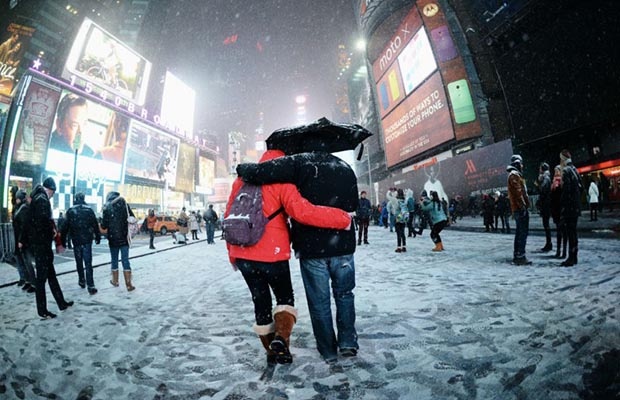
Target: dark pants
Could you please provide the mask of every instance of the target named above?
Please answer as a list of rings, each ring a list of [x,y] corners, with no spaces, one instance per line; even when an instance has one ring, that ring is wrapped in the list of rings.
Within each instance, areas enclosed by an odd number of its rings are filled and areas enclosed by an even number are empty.
[[[562,218],[562,223],[565,227],[565,231],[567,236],[568,244],[568,258],[576,262],[577,260],[578,248],[578,244],[577,227],[578,217],[572,217],[568,218]]]
[[[149,235],[149,239],[150,239],[149,243],[149,247],[152,248],[154,247],[154,239],[155,235],[154,230],[153,228],[149,229],[148,228]]]
[[[396,222],[395,224],[395,228],[397,239],[397,247],[405,247],[406,245],[406,238],[405,231],[406,223],[402,222]]]
[[[560,222],[556,224],[556,256],[560,256],[565,257],[567,249],[567,237],[566,230],[564,224]]]
[[[440,243],[442,242],[441,238],[439,234],[445,227],[447,224],[447,220],[444,220],[437,223],[432,226],[430,236],[434,244]]]
[[[75,245],[73,249],[76,263],[76,267],[80,283],[86,281],[87,288],[94,288],[92,261],[92,243],[87,243],[89,244]],[[86,272],[86,277],[84,273],[84,272]]]
[[[210,244],[214,243],[214,237],[215,227],[215,223],[213,222],[208,222],[206,223],[207,237],[207,242]]]
[[[411,237],[415,235],[414,229],[414,225],[415,213],[412,211],[410,211],[409,214],[409,218],[407,222],[407,232],[409,237]]]
[[[543,227],[545,232],[546,242],[545,247],[549,249],[553,248],[552,247],[551,233],[550,222],[550,210],[541,210],[541,215]]]
[[[358,221],[358,243],[359,243],[363,242],[362,241],[367,244],[368,240],[369,216],[365,218],[360,218]]]
[[[593,221],[597,221],[598,219],[598,214],[599,204],[597,201],[596,203],[592,202],[591,204],[590,202],[590,220]]]
[[[61,289],[59,285],[53,263],[54,255],[50,244],[46,245],[33,245],[32,248],[34,253],[36,265],[36,297],[37,313],[41,316],[48,312],[46,298],[45,282],[48,282],[52,294],[55,299],[58,306],[61,307],[66,303]]]
[[[514,247],[513,258],[516,260],[525,258],[525,252],[527,240],[529,229],[529,213],[526,209],[522,211],[515,211],[513,214],[516,224],[514,243]]]
[[[23,280],[33,286],[37,285],[36,284],[36,277],[32,262],[33,256],[30,250],[24,247],[16,249],[15,253],[19,275],[21,280]]]
[[[236,266],[241,272],[251,293],[254,306],[256,325],[268,325],[273,322],[272,311],[272,305],[271,290],[274,294],[276,299],[276,305],[289,305],[294,307],[294,295],[291,281],[289,261],[267,262],[263,262],[240,259],[237,259]]]

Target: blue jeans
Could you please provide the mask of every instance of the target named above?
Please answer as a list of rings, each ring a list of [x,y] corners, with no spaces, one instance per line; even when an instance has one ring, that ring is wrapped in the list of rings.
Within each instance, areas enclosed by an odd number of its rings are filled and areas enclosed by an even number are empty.
[[[86,269],[86,283],[88,288],[94,288],[93,274],[92,261],[92,243],[87,243],[89,244],[75,245],[73,249],[76,263],[76,267],[79,279],[82,283],[84,280],[84,265]]]
[[[213,243],[214,241],[215,223],[209,222],[206,223],[207,237],[207,242],[209,243]]]
[[[111,268],[113,271],[118,270],[118,255],[120,249],[121,257],[121,261],[124,271],[131,271],[129,260],[129,246],[122,246],[120,247],[110,247],[111,261]]]
[[[525,251],[527,240],[528,233],[529,229],[529,213],[526,209],[521,211],[515,211],[513,215],[516,225],[514,243],[514,251],[513,255],[514,259],[521,259],[525,258]]]
[[[336,360],[338,349],[353,348],[358,350],[357,333],[355,327],[355,310],[353,290],[355,286],[355,277],[354,256],[352,254],[342,256],[326,258],[300,259],[302,277],[305,289],[313,330],[319,352],[325,360]],[[336,306],[336,321],[338,332],[338,339],[334,332],[330,296],[330,282]]]

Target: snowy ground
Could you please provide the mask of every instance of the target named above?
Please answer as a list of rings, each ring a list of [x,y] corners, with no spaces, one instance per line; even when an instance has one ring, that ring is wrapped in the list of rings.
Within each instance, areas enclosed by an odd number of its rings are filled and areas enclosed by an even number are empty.
[[[515,267],[507,262],[511,257],[513,236],[447,230],[443,235],[446,252],[432,254],[429,233],[408,242],[408,253],[395,253],[395,236],[382,228],[371,226],[370,245],[359,247],[356,253],[357,287],[355,291],[360,355],[331,366],[324,363],[316,351],[297,261],[291,261],[299,315],[292,339],[293,365],[277,367],[270,380],[259,380],[266,367],[262,348],[251,328],[254,321],[250,296],[242,277],[229,267],[223,240],[209,246],[204,241],[132,259],[137,290],[129,294],[123,287],[113,288],[108,283],[108,265],[95,269],[95,281],[100,291],[94,297],[78,287],[75,273],[58,277],[66,297],[77,303],[54,320],[40,321],[36,316],[34,297],[13,286],[0,289],[0,398],[113,399],[434,399],[605,399],[620,391],[620,240],[581,239],[578,267],[560,269],[550,255],[529,253],[533,266]],[[530,248],[540,247],[541,237],[530,239]],[[49,311],[59,311],[49,295]]]

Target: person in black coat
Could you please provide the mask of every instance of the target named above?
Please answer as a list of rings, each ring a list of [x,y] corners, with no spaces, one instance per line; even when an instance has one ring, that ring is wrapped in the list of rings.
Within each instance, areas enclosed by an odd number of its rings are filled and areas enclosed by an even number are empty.
[[[569,249],[567,259],[560,266],[570,267],[578,263],[577,255],[578,253],[578,245],[577,226],[578,218],[581,214],[581,196],[582,186],[581,179],[577,170],[573,165],[570,152],[567,150],[563,150],[560,154],[560,164],[562,168],[562,176],[561,207],[560,215],[568,240],[568,245]]]
[[[36,269],[36,302],[38,315],[44,319],[56,318],[56,315],[47,310],[45,283],[47,282],[60,310],[64,310],[73,305],[73,301],[65,301],[63,294],[57,279],[53,263],[54,257],[51,245],[58,233],[53,219],[50,200],[57,188],[53,178],[49,177],[40,185],[36,185],[31,194],[31,208],[30,242],[35,257]],[[65,250],[61,248],[56,249],[60,252]]]
[[[543,252],[551,251],[553,247],[552,245],[550,224],[551,210],[551,178],[549,170],[549,166],[546,162],[542,162],[539,168],[539,175],[538,179],[539,191],[539,208],[545,233],[546,241],[545,246],[540,250]]]
[[[93,295],[97,293],[94,283],[93,277],[92,258],[92,243],[94,238],[96,244],[100,243],[101,237],[99,226],[95,213],[85,202],[85,197],[83,193],[77,193],[74,200],[74,204],[66,213],[66,220],[61,230],[61,243],[66,244],[69,235],[72,242],[78,276],[79,280],[78,285],[83,288],[87,286],[89,294]],[[84,273],[84,265],[86,268],[86,277]]]
[[[358,206],[356,212],[356,216],[358,223],[358,240],[357,244],[360,245],[363,239],[364,244],[369,244],[368,239],[368,230],[370,221],[371,213],[371,205],[370,201],[366,197],[366,191],[362,191],[360,195]]]
[[[318,351],[327,363],[336,362],[339,348],[341,356],[355,356],[358,350],[357,333],[355,327],[355,310],[353,290],[355,286],[354,252],[356,245],[355,230],[335,230],[311,227],[292,221],[292,245],[300,260],[301,271]],[[256,184],[265,184],[282,182],[295,183],[302,196],[314,204],[335,207],[351,212],[357,209],[359,202],[356,176],[350,166],[342,160],[323,150],[323,142],[309,138],[304,141],[304,145],[310,152],[283,157],[258,164],[240,164],[237,168],[237,173],[244,181]],[[334,331],[330,299],[330,279],[337,311],[337,321],[338,337]]]
[[[32,293],[35,292],[36,278],[33,266],[33,256],[30,248],[30,243],[28,230],[31,220],[31,215],[26,192],[22,190],[18,190],[15,194],[15,204],[12,219],[12,223],[15,241],[15,254],[20,280],[23,285],[22,290]]]
[[[103,210],[103,216],[101,224],[101,228],[106,232],[111,256],[111,264],[112,280],[109,282],[116,288],[119,284],[118,257],[120,251],[126,287],[129,292],[136,288],[132,285],[132,274],[129,259],[129,242],[128,235],[129,231],[128,220],[129,216],[135,216],[122,196],[117,191],[112,191],[107,195],[105,204]]]

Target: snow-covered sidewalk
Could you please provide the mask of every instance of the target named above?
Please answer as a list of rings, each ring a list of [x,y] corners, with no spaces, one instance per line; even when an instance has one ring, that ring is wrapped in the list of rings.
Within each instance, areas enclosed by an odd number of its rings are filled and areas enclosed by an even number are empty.
[[[52,320],[38,320],[33,297],[14,286],[0,289],[0,397],[8,399],[43,397],[65,399],[288,399],[529,399],[604,398],[605,376],[614,377],[617,392],[620,363],[620,265],[618,240],[580,239],[579,265],[562,269],[549,254],[528,253],[534,265],[520,268],[510,264],[513,236],[447,230],[442,234],[446,251],[434,254],[428,234],[408,241],[407,253],[395,253],[396,237],[380,227],[371,227],[368,246],[359,246],[356,255],[357,287],[355,291],[360,351],[358,357],[329,366],[320,359],[315,345],[297,261],[292,259],[292,275],[300,317],[292,335],[293,365],[277,367],[270,380],[260,380],[266,362],[259,340],[252,331],[253,311],[250,295],[240,273],[230,268],[223,240],[211,245],[201,242],[133,259],[135,292],[109,286],[109,267],[95,268],[95,281],[100,292],[93,297],[78,287],[75,273],[58,277],[66,297],[76,304]],[[48,292],[49,311],[58,312],[57,307]],[[528,249],[539,248],[540,238],[532,238]]]

